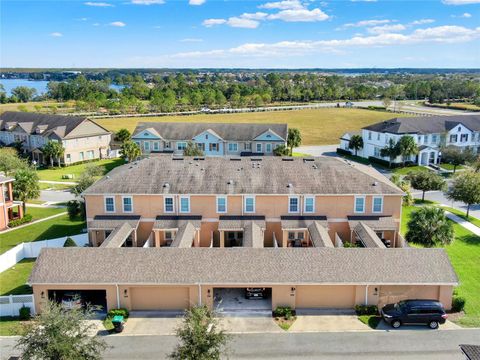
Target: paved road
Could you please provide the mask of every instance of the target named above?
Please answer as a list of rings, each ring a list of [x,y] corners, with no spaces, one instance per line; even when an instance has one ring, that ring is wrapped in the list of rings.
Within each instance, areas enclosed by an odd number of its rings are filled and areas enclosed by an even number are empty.
[[[39,199],[46,202],[66,202],[75,199],[75,197],[71,192],[67,191],[69,190],[63,191],[42,190],[40,194],[40,195]]]
[[[439,191],[431,191],[425,193],[425,199],[438,202],[445,205],[455,208],[466,213],[467,207],[464,203],[460,202],[453,202],[447,198],[443,192]],[[480,219],[480,205],[474,205],[470,207],[470,215]],[[422,197],[422,192],[416,191],[411,194],[416,198],[421,199]]]
[[[471,329],[436,331],[418,327],[418,330],[405,330],[366,332],[342,332],[306,333],[256,334],[234,335],[230,347],[232,351],[231,359],[343,359],[347,358],[356,359],[408,359],[423,360],[464,359],[459,349],[458,344],[475,344],[480,345],[480,329]],[[116,336],[110,335],[106,339],[111,348],[105,354],[104,359],[164,359],[173,349],[177,341],[174,336]],[[1,359],[7,359],[10,355],[19,353],[10,351],[15,340],[11,338],[2,338],[0,342]]]

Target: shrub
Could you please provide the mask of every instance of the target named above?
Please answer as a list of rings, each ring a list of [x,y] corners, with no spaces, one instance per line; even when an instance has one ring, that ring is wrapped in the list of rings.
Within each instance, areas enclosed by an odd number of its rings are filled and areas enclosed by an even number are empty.
[[[340,148],[337,148],[336,150],[337,154],[342,155],[352,155],[351,151]]]
[[[346,240],[343,244],[343,247],[346,248],[354,248],[358,247],[356,243],[351,242],[347,241]]]
[[[123,308],[118,308],[120,309],[113,309],[109,310],[107,314],[107,318],[112,318],[115,316],[123,316],[125,320],[126,319],[129,317],[129,312],[127,309]]]
[[[366,107],[370,110],[384,111],[388,111],[387,110],[385,106],[379,106],[369,105],[371,106]]]
[[[80,205],[79,201],[75,200],[69,200],[67,204],[67,209],[69,217],[72,221],[80,212]]]
[[[25,214],[23,218],[10,221],[8,224],[9,227],[16,227],[26,223],[31,222],[33,218],[31,214]]]
[[[359,315],[374,315],[378,314],[378,310],[377,306],[373,305],[355,305],[355,310],[358,316]]]
[[[77,247],[77,245],[75,241],[70,237],[67,237],[66,241],[64,243],[63,247]]]
[[[371,156],[367,159],[372,163],[375,163],[381,165],[385,167],[389,167],[394,168],[400,167],[403,165],[400,163],[392,163],[390,164],[388,160],[386,160],[374,157],[375,156]],[[406,166],[410,166],[415,165],[411,162],[406,162]]]
[[[283,307],[279,306],[274,311],[274,316],[277,317],[283,317],[287,320],[291,319],[292,316],[294,316],[294,312],[291,308],[287,306]]]
[[[30,309],[30,307],[22,306],[19,310],[19,319],[23,321],[25,321],[30,320],[31,316]]]
[[[456,296],[454,295],[452,302],[452,311],[457,312],[463,311],[466,302],[465,298],[464,298],[460,296]]]

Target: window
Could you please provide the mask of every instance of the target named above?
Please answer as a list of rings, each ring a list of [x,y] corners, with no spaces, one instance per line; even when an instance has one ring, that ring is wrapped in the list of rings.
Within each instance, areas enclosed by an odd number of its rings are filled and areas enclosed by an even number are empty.
[[[245,213],[254,213],[255,211],[255,197],[251,196],[246,196],[248,197],[245,197],[244,209]]]
[[[122,198],[123,204],[123,212],[128,213],[134,212],[133,211],[133,202],[132,197],[128,196],[127,198],[126,196]]]
[[[217,197],[217,203],[216,205],[217,209],[217,213],[226,213],[227,211],[227,198],[225,197],[219,197],[221,196]]]
[[[66,160],[67,162],[71,162],[71,154],[66,154]]]
[[[238,144],[236,143],[230,143],[229,142],[228,147],[229,152],[237,152],[238,150]]]
[[[171,142],[169,142],[165,141],[164,144],[164,148],[166,148],[170,149],[171,147]]]
[[[250,150],[252,149],[251,144],[252,143],[245,143],[244,145],[244,149],[246,150]]]
[[[177,145],[177,150],[185,150],[186,146],[186,142],[178,142]]]
[[[257,143],[256,146],[256,152],[261,153],[263,150],[262,144],[261,143]]]
[[[299,212],[299,198],[297,197],[289,197],[289,207],[288,209],[289,213],[295,213]]]
[[[365,197],[361,196],[356,196],[355,199],[355,210],[354,208],[355,213],[364,213],[365,209]]]
[[[79,155],[80,161],[83,161],[84,159],[84,152],[80,152]]]
[[[468,134],[461,134],[460,141],[463,142],[468,142]]]
[[[115,208],[114,197],[105,197],[105,212],[110,213],[111,213],[115,212]]]
[[[381,134],[379,133],[377,133],[377,141],[380,141],[380,138]]]
[[[417,142],[420,143],[421,143],[422,139],[422,137],[421,136],[417,136]]]
[[[380,148],[378,147],[374,147],[374,157],[378,157],[377,158],[381,157],[380,150]]]
[[[172,231],[165,231],[165,239],[166,241],[170,241],[173,240],[173,235]]]
[[[184,196],[180,197],[180,212],[183,213],[189,213],[190,211],[190,200],[188,196]]]
[[[150,151],[150,143],[149,141],[145,141],[144,144],[144,150],[148,152]]]
[[[174,211],[174,201],[173,197],[165,197],[164,200],[164,212],[167,213],[173,213]]]
[[[87,150],[87,158],[89,159],[93,159],[94,157],[94,152],[93,150],[89,150],[88,152]]]
[[[204,151],[205,151],[205,143],[197,143],[196,145],[199,150]]]
[[[264,150],[268,153],[271,153],[272,151],[272,144],[268,143],[264,146],[266,146],[266,150]]]
[[[424,142],[425,144],[428,143],[428,135],[424,135]]]
[[[209,146],[209,151],[213,151],[217,152],[219,148],[219,147],[218,143],[210,143]]]
[[[368,140],[372,140],[372,132],[368,132]]]
[[[307,213],[313,213],[315,210],[315,197],[311,196],[307,196],[309,197],[305,197],[304,202],[304,212]]]
[[[432,136],[432,143],[437,143],[437,136],[438,135],[434,134]]]
[[[383,211],[383,198],[381,197],[373,197],[372,210],[372,212],[377,213],[382,213]]]
[[[154,142],[153,143],[153,150],[155,151],[159,151],[159,143],[160,142],[156,141]]]
[[[450,135],[450,142],[452,143],[457,142],[457,136],[456,134],[454,135]]]

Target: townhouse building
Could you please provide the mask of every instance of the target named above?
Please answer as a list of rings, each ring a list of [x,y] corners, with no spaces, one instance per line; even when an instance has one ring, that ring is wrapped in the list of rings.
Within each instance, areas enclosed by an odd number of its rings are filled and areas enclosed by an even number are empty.
[[[144,122],[138,124],[132,136],[132,140],[140,146],[143,154],[158,153],[167,153],[182,154],[190,140],[208,156],[249,156],[274,155],[274,150],[281,145],[286,145],[288,130],[287,124],[208,123],[160,122]]]
[[[453,288],[458,282],[444,249],[409,249],[399,233],[403,192],[372,168],[335,158],[225,157],[220,158],[155,156],[131,163],[115,169],[84,192],[89,237],[92,247],[81,249],[44,249],[40,255],[30,278],[38,309],[47,298],[60,298],[65,292],[77,291],[85,298],[107,308],[122,306],[132,310],[180,310],[195,304],[205,304],[213,308],[228,308],[228,304],[244,297],[245,288],[262,288],[269,294],[264,300],[237,302],[235,309],[270,311],[277,306],[290,306],[297,309],[352,308],[356,304],[381,304],[405,298],[436,298],[450,308]],[[345,248],[346,243],[356,244],[356,248]],[[67,263],[68,269],[60,270]]]
[[[418,147],[419,151],[418,155],[412,156],[407,160],[415,162],[420,165],[436,164],[440,161],[441,155],[441,148],[447,146],[456,146],[462,149],[469,148],[480,155],[480,115],[458,115],[456,116],[440,116],[405,118],[396,118],[377,123],[366,127],[359,132],[353,132],[344,134],[340,140],[340,149],[349,150],[348,145],[350,140],[353,135],[361,135],[364,143],[363,149],[358,150],[357,155],[366,158],[373,157],[382,159],[380,152],[389,142],[392,138],[396,143],[403,135],[409,135],[413,137]],[[399,156],[392,163],[400,163],[404,160]]]
[[[42,151],[43,146],[50,141],[61,142],[65,150],[63,157],[60,161],[67,165],[82,161],[105,158],[109,157],[111,137],[111,133],[93,121],[83,116],[75,116],[55,115],[21,112],[5,112],[0,115],[0,142],[6,145],[11,145],[16,142],[21,142],[23,150],[27,153],[31,154],[32,159],[41,164],[47,162],[47,158]]]
[[[13,197],[13,186],[14,178],[4,176],[0,174],[0,230],[4,230],[8,227],[8,223],[12,220],[19,219],[23,217],[23,203],[20,201],[15,201]]]

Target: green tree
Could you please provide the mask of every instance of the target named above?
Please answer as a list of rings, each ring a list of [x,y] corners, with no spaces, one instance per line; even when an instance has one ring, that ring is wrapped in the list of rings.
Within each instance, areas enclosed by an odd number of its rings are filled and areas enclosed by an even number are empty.
[[[7,176],[13,174],[16,170],[28,167],[27,162],[23,159],[19,158],[17,151],[13,148],[0,148],[0,171],[4,173]]]
[[[273,150],[274,155],[279,156],[287,156],[291,153],[290,152],[288,148],[288,147],[283,144],[278,146]]]
[[[399,155],[399,149],[397,145],[394,140],[390,138],[388,143],[385,147],[380,150],[380,155],[383,157],[388,157],[389,159],[389,167],[391,167],[392,163]]]
[[[64,310],[61,305],[54,302],[48,301],[42,308],[42,312],[35,317],[34,321],[29,322],[24,334],[18,341],[16,347],[22,350],[22,359],[56,359],[71,360],[75,359],[90,360],[98,360],[102,359],[102,354],[107,348],[105,341],[98,336],[90,336],[96,325],[86,320],[92,319],[94,314],[90,308],[85,309],[72,309],[68,311]]]
[[[20,102],[26,102],[31,101],[36,94],[37,93],[36,89],[24,86],[18,86],[20,87],[16,87],[11,90],[12,95],[16,96]]]
[[[183,152],[183,155],[186,156],[203,156],[204,154],[202,150],[192,141],[188,141],[186,147]]]
[[[287,146],[289,147],[291,156],[293,153],[293,149],[294,147],[298,147],[301,145],[302,139],[301,134],[299,130],[295,128],[289,128],[288,131]]]
[[[403,164],[405,167],[405,161],[406,158],[411,156],[412,155],[416,155],[418,152],[418,148],[413,137],[409,135],[403,135],[399,140],[397,143],[398,148],[398,152],[402,157]]]
[[[61,164],[61,157],[63,157],[65,150],[61,142],[56,141],[49,141],[43,146],[42,151],[45,156],[49,157],[51,167],[53,167],[54,163],[54,159],[56,159],[57,163],[57,164],[60,168]]]
[[[442,161],[450,164],[454,166],[453,172],[455,173],[458,166],[466,164],[467,162],[471,162],[475,161],[475,155],[472,149],[468,148],[462,150],[462,149],[456,146],[451,145],[441,149]]]
[[[95,178],[89,173],[85,171],[81,174],[77,180],[77,184],[72,188],[72,192],[75,196],[80,197],[83,192],[95,182]]]
[[[362,149],[364,145],[363,139],[361,135],[353,135],[349,141],[348,147],[350,148],[348,149],[353,149],[355,152],[355,156],[357,156],[357,154],[358,150]]]
[[[13,197],[23,202],[23,209],[24,215],[26,212],[26,201],[38,198],[40,194],[39,178],[36,171],[32,168],[28,167],[16,169],[14,177],[16,179],[13,183]]]
[[[392,102],[390,98],[388,97],[384,97],[382,103],[383,101],[383,106],[387,109],[389,108]]]
[[[454,231],[452,222],[448,220],[443,209],[436,207],[426,206],[428,207],[421,207],[417,210],[412,212],[411,217],[407,224],[408,228],[406,235],[406,241],[421,244],[425,246],[446,245],[451,243],[454,238]]]
[[[141,151],[139,146],[134,142],[130,140],[125,142],[124,142],[121,147],[121,157],[131,162],[138,158],[141,154]]]
[[[75,241],[70,237],[67,237],[64,243],[63,247],[77,247],[77,245]]]
[[[414,204],[414,200],[411,191],[411,186],[410,182],[404,179],[398,174],[395,173],[391,175],[390,181],[392,182],[402,190],[405,194],[403,197],[403,205],[406,206],[411,206]]]
[[[422,201],[424,201],[425,193],[427,191],[441,190],[445,188],[446,183],[442,176],[441,176],[429,171],[413,171],[408,173],[405,179],[409,180],[413,188],[417,189],[422,191]]]
[[[169,356],[171,359],[182,360],[218,360],[227,353],[227,347],[230,337],[224,331],[219,329],[219,323],[214,313],[205,306],[197,306],[185,311],[182,325],[176,330],[176,334],[180,342],[175,349]]]
[[[468,219],[469,214],[470,206],[476,204],[480,204],[480,173],[471,171],[466,171],[454,177],[452,185],[447,193],[447,197],[452,200],[464,202],[467,206],[467,210],[466,215]]]

